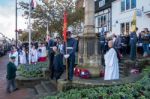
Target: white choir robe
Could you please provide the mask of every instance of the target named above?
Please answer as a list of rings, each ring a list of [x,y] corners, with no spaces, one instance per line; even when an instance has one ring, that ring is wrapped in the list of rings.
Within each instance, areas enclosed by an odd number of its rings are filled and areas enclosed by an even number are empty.
[[[47,55],[46,47],[44,45],[42,48],[41,46],[42,54],[41,52],[41,57],[46,57]]]
[[[18,52],[16,51],[14,52],[9,54],[9,58],[13,56],[15,57],[15,62],[14,63],[17,67],[18,65]]]
[[[32,49],[31,52],[31,62],[34,63],[38,61],[38,53],[36,49]]]
[[[119,67],[118,63],[119,65],[118,61],[117,54],[114,48],[113,48],[109,49],[109,51],[104,55],[105,63],[105,71],[104,80],[114,80],[119,79]]]
[[[20,64],[26,64],[26,55],[25,51],[22,50],[19,56],[20,56]]]

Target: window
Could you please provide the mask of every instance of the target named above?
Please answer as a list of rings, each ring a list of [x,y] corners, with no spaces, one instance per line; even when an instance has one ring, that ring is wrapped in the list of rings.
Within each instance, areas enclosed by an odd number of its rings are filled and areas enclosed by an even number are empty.
[[[125,0],[121,0],[121,12],[125,11]]]
[[[121,34],[124,34],[125,32],[125,23],[121,23]]]
[[[136,8],[136,0],[121,0],[121,12],[123,12],[123,11],[131,9]]]
[[[131,8],[135,8],[136,6],[136,0],[131,0]]]
[[[97,19],[98,24],[97,22],[98,27],[102,27],[107,25],[108,20],[107,16],[108,18],[108,14],[104,14],[106,15],[99,16]]]
[[[101,17],[98,17],[98,22],[97,20],[98,24],[98,27],[101,26]]]
[[[125,23],[121,23],[121,34],[129,34],[130,30],[131,23],[130,25],[131,22],[127,22]]]
[[[130,30],[130,23],[128,21],[126,24],[126,34],[129,34]]]
[[[100,0],[99,3],[99,7],[103,7],[105,4],[105,0]]]
[[[130,0],[126,0],[126,10],[129,10],[130,8]]]

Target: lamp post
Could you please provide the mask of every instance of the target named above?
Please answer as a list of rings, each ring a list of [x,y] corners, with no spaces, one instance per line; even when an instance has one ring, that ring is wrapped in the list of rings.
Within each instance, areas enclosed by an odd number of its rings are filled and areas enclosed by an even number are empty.
[[[18,37],[17,24],[17,8],[18,8],[17,4],[17,0],[16,0],[15,5],[16,9],[15,7],[15,29],[16,35],[15,33],[16,37],[16,46],[17,48],[18,41]]]

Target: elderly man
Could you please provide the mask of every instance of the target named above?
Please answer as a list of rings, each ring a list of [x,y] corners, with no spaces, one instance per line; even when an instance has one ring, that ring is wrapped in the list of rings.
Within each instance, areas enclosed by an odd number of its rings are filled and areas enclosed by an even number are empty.
[[[49,63],[49,68],[51,75],[50,73],[50,78],[53,79],[54,75],[54,66],[53,68],[54,55],[53,47],[56,46],[56,42],[51,38],[49,38],[48,45],[48,49]]]
[[[110,49],[108,51],[105,55],[104,57],[105,61],[105,71],[104,80],[112,80],[119,79],[119,72],[118,59],[117,54],[114,48],[113,47],[113,41],[112,40],[108,42],[108,45]]]

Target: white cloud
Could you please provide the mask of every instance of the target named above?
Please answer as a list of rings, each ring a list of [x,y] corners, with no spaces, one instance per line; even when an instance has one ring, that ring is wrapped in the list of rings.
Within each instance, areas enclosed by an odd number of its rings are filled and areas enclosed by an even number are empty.
[[[14,5],[10,5],[8,6],[0,6],[0,32],[4,34],[6,36],[10,38],[15,38],[15,6]],[[18,15],[18,29],[25,29],[26,28],[25,19],[20,15]]]

